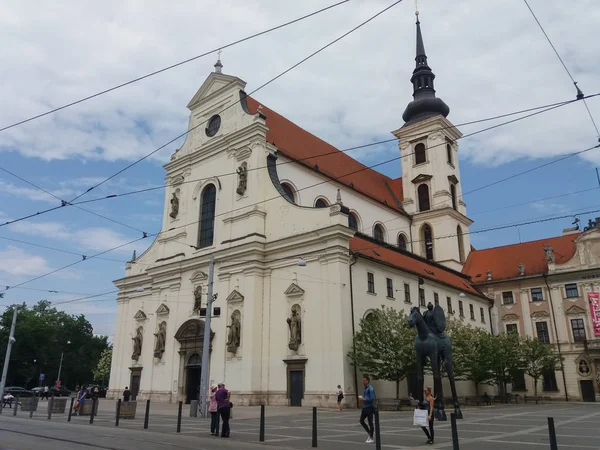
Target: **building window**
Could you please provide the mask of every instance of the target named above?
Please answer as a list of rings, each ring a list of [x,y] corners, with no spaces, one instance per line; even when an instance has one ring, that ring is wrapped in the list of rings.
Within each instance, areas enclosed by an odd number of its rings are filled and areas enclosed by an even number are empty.
[[[216,135],[220,127],[221,123],[221,119],[219,115],[215,115],[211,117],[211,118],[205,131],[207,136],[212,137]]]
[[[448,163],[452,165],[453,165],[452,146],[448,143],[447,145],[446,143],[447,161]]]
[[[419,207],[419,211],[421,212],[430,210],[429,188],[427,184],[422,184],[418,186],[417,190]]]
[[[386,278],[387,296],[389,298],[394,298],[393,282],[392,279],[388,278]]]
[[[385,241],[384,234],[383,226],[379,224],[376,224],[374,227],[373,231],[373,235],[376,240],[381,242]]]
[[[543,391],[550,392],[556,392],[558,391],[558,387],[554,370],[548,370],[543,373]]]
[[[213,184],[209,184],[204,189],[201,196],[200,221],[200,230],[198,240],[198,248],[210,247],[213,243],[214,237],[215,207],[216,207],[216,189]]]
[[[485,323],[485,315],[484,308],[480,308],[480,312],[481,322],[484,323]]]
[[[368,287],[367,292],[371,293],[375,293],[374,276],[374,274],[369,272],[368,274],[367,272],[368,282]]]
[[[427,223],[422,228],[422,234],[421,238],[423,243],[424,249],[424,254],[427,260],[434,260],[433,246],[433,242],[432,229]]]
[[[465,262],[465,256],[464,245],[463,234],[462,230],[460,226],[457,226],[457,240],[459,259],[460,262],[463,263]]]
[[[315,204],[315,208],[325,208],[329,206],[326,200],[320,198],[316,200]]]
[[[470,314],[470,318],[471,320],[475,320],[474,306],[471,304],[469,304]]]
[[[583,319],[572,319],[571,322],[572,329],[574,342],[579,343],[586,341],[586,337],[584,321]]]
[[[425,145],[422,143],[418,143],[414,148],[414,156],[415,164],[420,164],[425,163],[427,162],[426,151]]]
[[[434,293],[434,305],[437,306],[439,305],[439,297],[438,293]]]
[[[356,231],[358,230],[358,222],[356,216],[352,213],[350,213],[348,217],[348,227]]]
[[[452,183],[450,186],[450,190],[452,203],[452,206],[454,210],[457,210],[457,201],[456,188],[455,184]]]
[[[507,334],[512,333],[518,335],[518,325],[516,324],[506,324],[506,332]]]
[[[454,314],[454,312],[452,308],[452,301],[450,297],[447,297],[447,310],[449,314]]]
[[[464,317],[464,312],[463,301],[459,300],[459,313],[460,317]]]
[[[573,283],[574,284],[567,284],[565,287],[566,293],[566,297],[569,298],[577,298],[579,297],[577,284]]]
[[[536,326],[537,336],[540,343],[545,344],[549,344],[550,342],[548,329],[547,322],[536,322]]]
[[[406,283],[404,283],[404,290],[405,298],[405,302],[410,304],[411,302],[410,289],[410,285]]]
[[[425,307],[426,306],[425,299],[425,292],[423,288],[419,288],[419,304],[421,307]]]
[[[506,292],[502,292],[503,304],[506,305],[510,304],[514,304],[513,292],[512,291],[508,291]]]
[[[531,292],[532,301],[543,301],[543,296],[542,289],[540,288],[533,288],[532,287]]]
[[[295,195],[294,194],[294,190],[290,184],[286,183],[282,183],[281,186],[285,194],[284,196],[292,203],[296,203]]]
[[[524,370],[516,370],[516,371],[512,373],[512,390],[515,391],[527,391],[526,387],[525,376]]]
[[[407,250],[407,242],[406,238],[404,234],[400,234],[398,237],[398,248],[405,251]]]

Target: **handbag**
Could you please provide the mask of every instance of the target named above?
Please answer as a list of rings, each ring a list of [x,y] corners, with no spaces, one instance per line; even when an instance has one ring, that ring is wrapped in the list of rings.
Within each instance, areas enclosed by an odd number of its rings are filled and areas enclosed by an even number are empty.
[[[426,427],[428,424],[428,410],[416,409],[414,410],[413,425],[416,426],[421,426]]]

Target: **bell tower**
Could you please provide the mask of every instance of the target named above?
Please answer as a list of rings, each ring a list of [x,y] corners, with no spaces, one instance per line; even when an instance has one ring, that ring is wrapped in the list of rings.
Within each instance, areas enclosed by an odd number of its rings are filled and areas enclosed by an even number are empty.
[[[451,108],[440,98],[436,96],[434,85],[435,75],[429,66],[426,55],[418,12],[416,12],[416,65],[410,80],[413,86],[413,99],[407,106],[402,116],[405,125],[392,133],[398,138],[401,158],[404,199],[403,207],[413,218],[413,252],[428,259],[445,265],[460,272],[470,250],[469,227],[473,222],[466,216],[466,205],[462,200],[458,156],[458,146],[457,141],[462,135],[447,118]]]

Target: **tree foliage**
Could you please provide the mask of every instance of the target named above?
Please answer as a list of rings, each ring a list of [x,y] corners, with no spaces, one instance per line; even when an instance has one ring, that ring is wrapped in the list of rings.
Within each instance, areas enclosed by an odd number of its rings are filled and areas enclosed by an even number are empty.
[[[91,325],[84,315],[71,315],[52,307],[49,301],[41,301],[28,309],[24,304],[19,310],[15,332],[15,342],[12,349],[6,384],[31,388],[38,385],[40,372],[46,374],[42,385],[53,385],[57,379],[61,356],[64,351],[61,376],[61,383],[71,388],[78,384],[89,383],[93,378],[92,370],[97,364],[103,351],[109,347],[106,336],[95,336]],[[13,315],[13,308],[7,308],[0,318],[0,359],[4,360],[6,348],[3,344],[7,342]]]
[[[408,327],[408,317],[403,310],[396,310],[384,306],[360,320],[360,329],[355,336],[353,350],[347,354],[352,364],[375,380],[379,379],[396,382],[396,396],[399,397],[399,383],[410,374],[414,373],[416,359],[414,347],[414,341],[417,331]]]
[[[555,371],[562,361],[559,356],[555,351],[553,346],[541,343],[535,338],[528,337],[522,339],[520,347],[522,366],[523,371],[532,378],[534,382],[534,395],[537,396],[538,392],[538,382],[545,372],[550,371]]]
[[[103,385],[104,385],[109,378],[110,374],[112,355],[112,348],[107,348],[101,353],[100,358],[96,366],[93,370],[94,381]]]
[[[502,393],[506,393],[507,384],[512,382],[514,374],[522,368],[521,353],[520,349],[521,341],[520,337],[514,333],[501,333],[492,337],[492,344],[490,357],[493,374],[491,381],[499,387]]]

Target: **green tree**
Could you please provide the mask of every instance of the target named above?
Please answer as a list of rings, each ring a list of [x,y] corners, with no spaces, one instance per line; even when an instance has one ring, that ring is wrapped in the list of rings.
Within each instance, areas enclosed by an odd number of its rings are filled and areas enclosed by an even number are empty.
[[[498,386],[504,395],[507,391],[507,384],[512,382],[514,373],[522,368],[521,359],[521,341],[518,335],[514,333],[501,333],[491,337],[491,344],[489,350],[489,355],[491,367],[493,375],[490,381]]]
[[[112,348],[106,348],[102,353],[98,362],[96,366],[93,370],[94,381],[95,381],[103,385],[105,385],[110,375],[111,364],[112,356]]]
[[[540,343],[537,338],[527,337],[522,340],[520,348],[522,365],[524,372],[532,378],[534,382],[534,395],[537,396],[538,392],[538,385],[539,379],[543,376],[544,372],[551,371],[555,371],[561,362],[560,356],[555,351],[553,346]]]
[[[383,306],[360,321],[360,330],[355,336],[353,349],[349,352],[348,356],[352,364],[375,380],[379,379],[396,382],[396,398],[399,398],[399,383],[410,374],[415,372],[415,366],[416,358],[414,348],[414,341],[417,331],[408,327],[408,318],[405,312]]]
[[[44,385],[53,385],[57,378],[61,356],[64,352],[61,376],[62,384],[72,388],[76,385],[91,382],[93,378],[92,370],[97,364],[101,354],[108,346],[107,336],[94,336],[92,326],[83,315],[73,316],[52,307],[49,301],[42,301],[29,308],[24,305],[20,307],[15,330],[15,344],[13,345],[7,379],[8,384],[30,388],[39,385],[39,373],[45,373]],[[13,313],[13,307],[6,309],[0,318],[0,343],[7,341]],[[4,360],[6,346],[0,345],[0,359]]]

